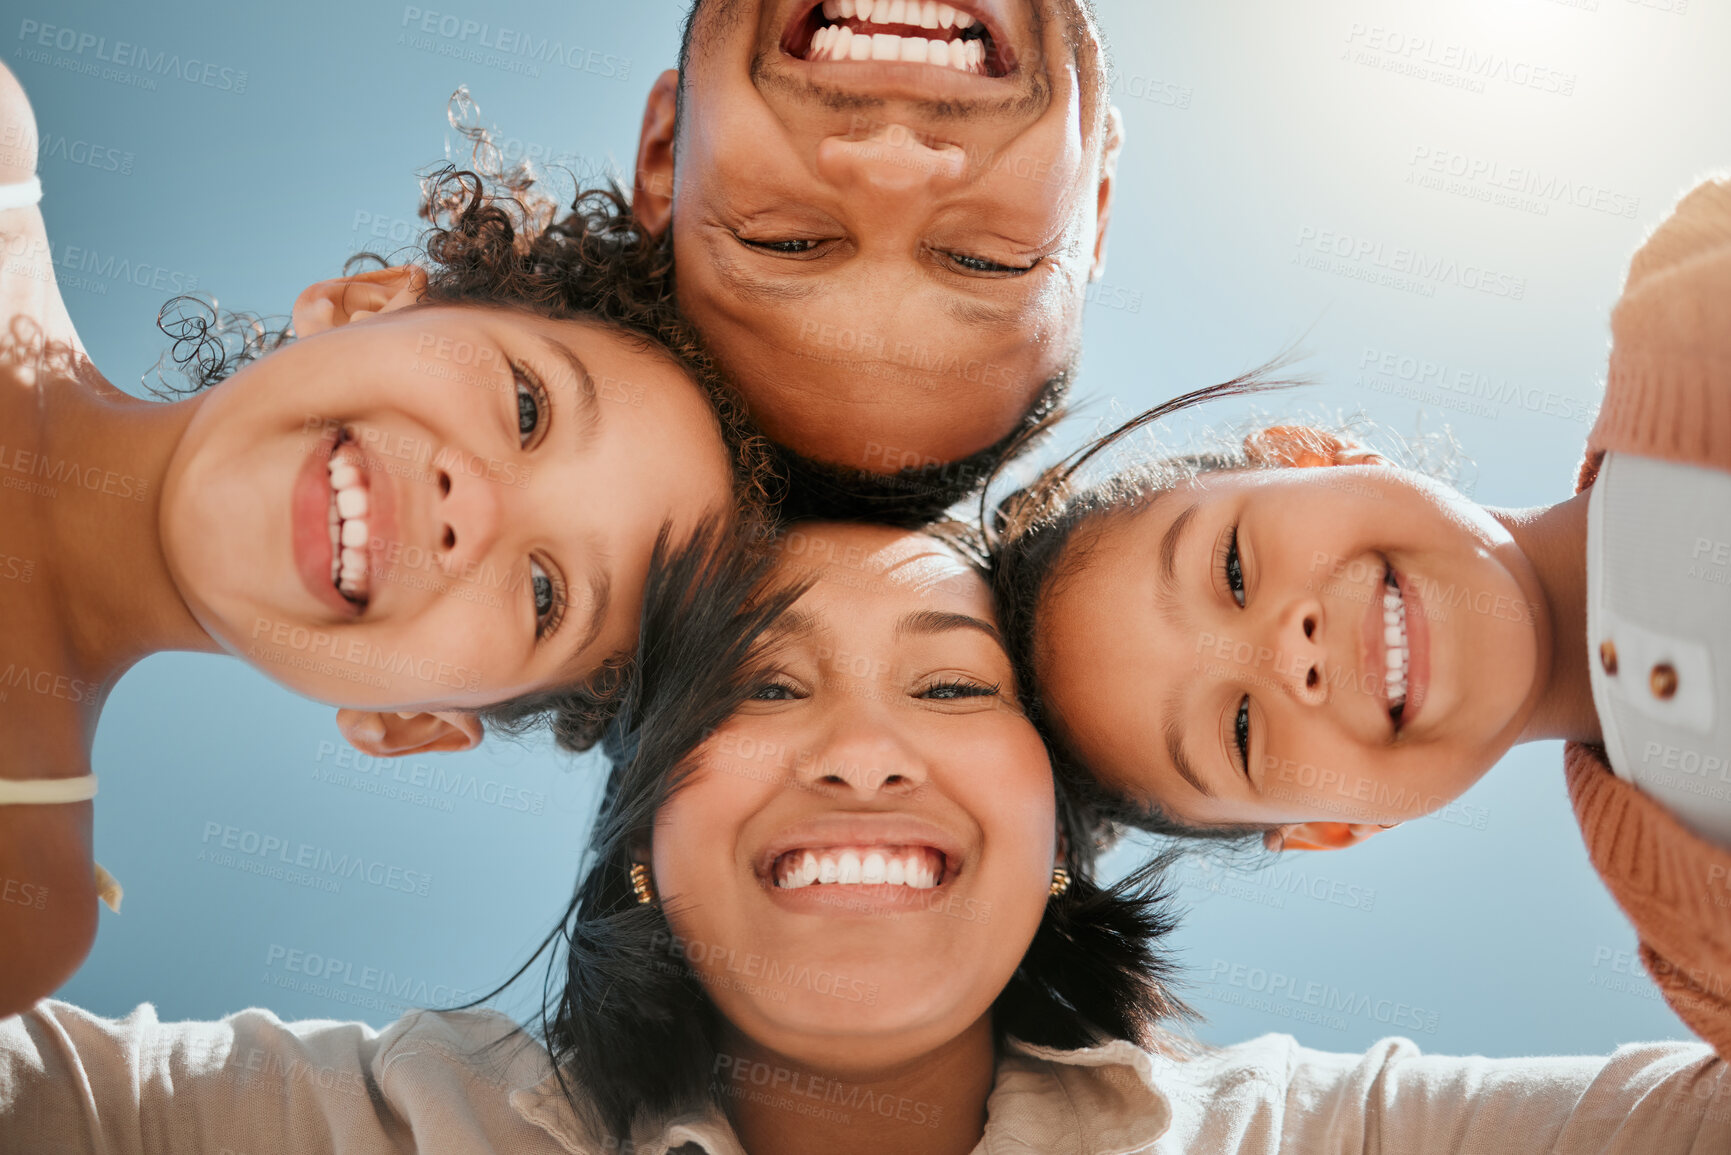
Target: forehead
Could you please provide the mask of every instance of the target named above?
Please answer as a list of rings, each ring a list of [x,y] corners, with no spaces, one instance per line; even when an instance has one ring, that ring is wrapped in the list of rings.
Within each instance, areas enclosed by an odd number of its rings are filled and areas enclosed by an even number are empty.
[[[939,609],[992,619],[990,594],[985,582],[944,544],[925,534],[872,526],[825,523],[792,528],[778,542],[777,572],[792,580],[808,580],[814,583],[799,603],[800,611],[819,614],[831,628],[846,628],[916,609]]]

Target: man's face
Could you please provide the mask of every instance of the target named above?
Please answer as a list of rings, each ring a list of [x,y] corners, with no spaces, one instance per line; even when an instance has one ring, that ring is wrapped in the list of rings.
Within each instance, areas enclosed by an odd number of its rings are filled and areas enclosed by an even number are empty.
[[[1013,431],[1046,380],[1065,364],[1077,342],[1085,285],[1100,261],[1118,137],[1116,112],[1108,115],[1099,32],[1079,0],[972,0],[956,6],[885,0],[871,6],[807,0],[705,0],[695,18],[673,143],[674,75],[664,76],[649,100],[639,158],[636,210],[653,232],[671,227],[678,261],[677,300],[772,438],[809,458],[879,473],[931,466],[983,450]],[[857,59],[866,40],[879,57],[894,50],[902,59]]]

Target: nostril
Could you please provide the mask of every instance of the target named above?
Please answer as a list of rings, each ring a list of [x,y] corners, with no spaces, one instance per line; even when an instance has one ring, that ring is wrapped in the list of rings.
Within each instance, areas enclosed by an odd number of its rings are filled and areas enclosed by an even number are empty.
[[[1305,617],[1303,624],[1304,632],[1307,639],[1313,638],[1315,630],[1315,620],[1310,617]]]
[[[442,537],[442,548],[447,551],[454,549],[456,542],[456,536],[454,530],[451,526],[445,525]]]
[[[447,471],[440,470],[438,476],[439,485],[441,496],[449,496],[451,489],[451,478]]]
[[[1313,666],[1307,671],[1306,684],[1306,689],[1314,689],[1319,685],[1320,677],[1317,667]]]

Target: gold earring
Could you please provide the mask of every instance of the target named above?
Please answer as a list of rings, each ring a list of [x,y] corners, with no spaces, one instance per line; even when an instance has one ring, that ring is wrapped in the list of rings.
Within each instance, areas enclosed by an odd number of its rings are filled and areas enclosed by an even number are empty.
[[[648,867],[641,863],[633,863],[630,872],[631,885],[639,904],[647,905],[655,903],[655,896],[651,882]]]
[[[1056,897],[1065,894],[1071,885],[1071,877],[1064,865],[1054,866],[1051,883],[1049,889],[1049,896]]]

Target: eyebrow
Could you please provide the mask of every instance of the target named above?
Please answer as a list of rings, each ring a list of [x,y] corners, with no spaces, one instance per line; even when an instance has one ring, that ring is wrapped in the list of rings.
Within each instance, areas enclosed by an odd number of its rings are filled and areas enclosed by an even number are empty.
[[[908,635],[929,636],[960,629],[974,630],[984,634],[1001,648],[1004,644],[999,630],[992,624],[984,620],[965,614],[932,610],[910,612],[901,618],[895,629],[895,637],[899,639]]]
[[[1198,502],[1190,505],[1176,516],[1162,535],[1158,551],[1157,601],[1161,614],[1169,619],[1177,618],[1177,587],[1176,564],[1178,554],[1184,543],[1185,532],[1194,521],[1200,509]],[[1183,682],[1179,683],[1164,701],[1162,730],[1168,754],[1178,775],[1204,797],[1211,798],[1216,796],[1197,772],[1184,752],[1182,731],[1177,715],[1183,692]]]
[[[598,431],[602,418],[602,411],[594,381],[587,366],[575,352],[567,346],[544,335],[541,339],[545,348],[568,368],[576,380],[579,417],[581,421],[578,438],[578,447],[582,448],[590,442]]]
[[[1195,771],[1183,748],[1183,734],[1178,721],[1177,712],[1183,692],[1182,682],[1167,698],[1164,704],[1162,729],[1167,751],[1178,774],[1204,797],[1211,798],[1217,797],[1214,792]]]
[[[568,673],[575,678],[581,676],[581,668],[592,664],[582,659],[604,628],[611,600],[612,584],[611,575],[605,564],[600,564],[605,558],[605,552],[596,546],[585,551],[590,560],[587,578],[590,594],[589,619],[571,652]]]

